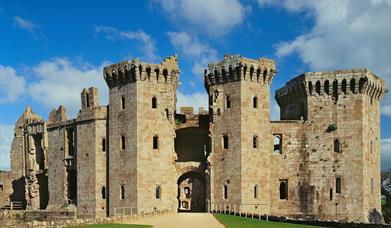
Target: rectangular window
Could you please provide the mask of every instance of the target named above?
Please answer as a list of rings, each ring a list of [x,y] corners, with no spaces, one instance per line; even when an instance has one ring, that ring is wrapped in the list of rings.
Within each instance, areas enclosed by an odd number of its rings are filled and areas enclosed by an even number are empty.
[[[125,108],[125,96],[122,96],[121,99],[121,109],[124,110]]]
[[[280,184],[279,189],[280,199],[283,200],[288,200],[288,180],[286,179],[282,179],[284,180],[280,180]]]
[[[223,184],[225,185],[222,187],[224,187],[223,194],[223,198],[226,199],[228,198],[228,188],[227,184]]]
[[[231,106],[231,96],[227,95],[226,98],[226,108],[231,108],[232,104]]]
[[[229,148],[228,135],[223,135],[223,149],[228,149]]]
[[[333,200],[333,190],[334,189],[330,188],[329,197],[330,201]]]
[[[341,177],[336,177],[336,193],[341,194],[341,183],[342,185],[341,181]]]
[[[120,199],[123,200],[125,199],[125,190],[124,185],[121,185],[120,192]]]
[[[254,193],[253,191],[254,197],[254,199],[256,199],[258,194],[258,188],[256,184],[254,187],[254,191],[253,189]]]
[[[4,191],[4,187],[3,183],[0,183],[0,191]]]

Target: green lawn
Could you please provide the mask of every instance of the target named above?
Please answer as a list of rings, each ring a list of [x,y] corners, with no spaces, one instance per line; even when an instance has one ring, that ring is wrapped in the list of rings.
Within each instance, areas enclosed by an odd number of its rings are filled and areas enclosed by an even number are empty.
[[[75,226],[70,228],[148,228],[153,226],[148,225],[144,225],[126,224],[93,224],[95,225],[91,225]]]
[[[225,225],[226,228],[255,228],[259,227],[276,228],[312,228],[316,227],[319,228],[319,226],[312,226],[308,225],[294,224],[278,222],[274,222],[262,220],[241,217],[237,216],[222,214],[214,214],[215,218]]]

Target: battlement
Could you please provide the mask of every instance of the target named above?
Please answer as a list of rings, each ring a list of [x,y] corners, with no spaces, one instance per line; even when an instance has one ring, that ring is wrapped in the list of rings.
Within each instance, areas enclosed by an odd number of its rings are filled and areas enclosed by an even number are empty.
[[[82,110],[87,109],[89,109],[100,106],[99,105],[99,93],[97,88],[91,87],[88,89],[84,88],[81,93],[81,106]]]
[[[160,64],[155,64],[140,62],[138,58],[133,59],[129,61],[125,61],[104,67],[103,72],[104,78],[109,88],[111,88],[129,83],[133,83],[137,81],[146,81],[171,84],[177,86],[179,82],[179,74],[178,59],[177,55],[173,55],[165,58],[163,60]]]
[[[366,94],[372,98],[380,101],[384,95],[388,92],[387,86],[384,80],[368,70],[364,68],[360,68],[358,69],[342,70],[322,72],[309,72],[302,74],[287,82],[285,86],[277,90],[275,94],[275,97],[279,106],[291,103],[294,100],[296,100],[301,97],[310,96],[332,96],[336,101],[339,95],[360,94]]]
[[[228,55],[226,54],[221,62],[210,63],[204,73],[205,85],[207,89],[212,85],[220,84],[224,83],[244,80],[247,81],[252,81],[257,83],[270,84],[276,71],[275,62],[271,59],[263,58],[255,59],[251,59],[243,57],[239,55]]]

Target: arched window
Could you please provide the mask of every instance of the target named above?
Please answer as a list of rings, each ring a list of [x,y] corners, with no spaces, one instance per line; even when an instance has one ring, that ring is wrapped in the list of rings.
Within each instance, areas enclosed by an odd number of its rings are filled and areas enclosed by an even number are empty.
[[[259,136],[255,135],[253,137],[253,148],[258,148],[258,137]]]
[[[231,108],[231,97],[232,96],[228,95],[226,97],[226,108]]]
[[[280,134],[275,134],[273,135],[274,147],[274,153],[277,154],[282,154],[282,135]]]
[[[341,183],[342,185],[341,181],[341,177],[336,177],[336,193],[341,194]]]
[[[153,138],[153,149],[158,149],[159,143],[159,138],[156,134]]]
[[[334,142],[334,152],[336,153],[340,153],[341,152],[340,149],[340,143],[339,139],[335,139]]]
[[[125,108],[125,96],[122,96],[121,99],[121,109],[124,110]]]
[[[253,191],[253,195],[255,199],[257,198],[258,194],[258,187],[259,186],[255,185]]]
[[[334,103],[336,104],[338,100],[338,94],[339,96],[338,91],[338,82],[339,81],[335,80],[333,82],[333,95],[332,93]]]
[[[121,200],[125,199],[125,189],[123,183],[120,188],[120,198]]]
[[[347,92],[347,84],[346,79],[344,79],[342,81],[341,90],[345,95]]]
[[[316,92],[319,96],[320,95],[321,87],[320,89],[321,86],[320,81],[317,81],[316,84]]]
[[[106,199],[106,190],[104,185],[101,189],[101,195],[102,199]]]
[[[350,82],[350,91],[353,93],[355,93],[355,80],[353,77]]]
[[[157,199],[161,199],[161,188],[158,184],[158,186],[156,186],[155,193],[155,198]]]
[[[329,82],[327,79],[324,83],[324,86],[325,94],[330,95],[330,87]]]
[[[257,78],[257,82],[261,81],[260,80],[261,69],[260,71],[259,67],[256,72]]]
[[[364,92],[364,89],[366,80],[363,78],[362,77],[359,81],[359,91],[360,93]]]
[[[157,108],[157,98],[156,97],[152,97],[152,108],[155,109]]]
[[[222,139],[223,143],[223,149],[228,149],[229,147],[228,135],[224,134],[226,135],[223,135],[223,141]]]
[[[280,198],[282,200],[287,200],[288,198],[288,180],[280,180],[280,184],[279,188]]]
[[[228,197],[228,185],[225,183],[223,186],[223,199],[227,199]]]
[[[220,108],[218,108],[217,111],[217,116],[220,116],[221,114]]]
[[[124,150],[125,150],[126,144],[126,140],[124,135],[121,135],[121,149]]]
[[[258,108],[258,100],[257,96],[254,96],[253,99],[253,108]]]
[[[106,150],[106,142],[105,138],[102,138],[102,151],[105,152]]]

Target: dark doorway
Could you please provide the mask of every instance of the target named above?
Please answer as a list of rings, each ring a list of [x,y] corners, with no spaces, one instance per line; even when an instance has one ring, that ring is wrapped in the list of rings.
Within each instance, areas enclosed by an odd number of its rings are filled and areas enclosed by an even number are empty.
[[[205,176],[196,172],[191,171],[184,174],[179,177],[177,182],[178,186],[178,212],[205,212],[206,210],[205,201],[206,197]]]

